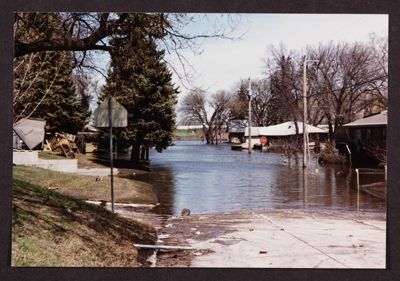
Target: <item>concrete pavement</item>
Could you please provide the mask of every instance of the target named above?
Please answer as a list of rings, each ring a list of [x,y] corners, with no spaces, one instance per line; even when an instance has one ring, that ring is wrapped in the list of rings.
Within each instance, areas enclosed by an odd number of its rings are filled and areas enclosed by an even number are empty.
[[[189,245],[197,250],[185,251],[173,253],[158,253],[157,266],[224,267],[293,268],[385,268],[386,260],[386,220],[384,214],[343,211],[301,210],[267,210],[260,212],[246,212],[227,214],[197,215],[184,219],[177,217],[170,217],[159,230],[160,238],[158,243],[166,245]]]

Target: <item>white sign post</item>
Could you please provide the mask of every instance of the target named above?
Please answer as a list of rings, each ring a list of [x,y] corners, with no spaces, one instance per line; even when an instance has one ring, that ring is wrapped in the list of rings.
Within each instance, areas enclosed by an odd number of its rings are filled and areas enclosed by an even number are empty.
[[[114,214],[115,210],[114,186],[113,181],[113,137],[112,127],[127,127],[127,110],[113,98],[109,94],[108,98],[103,101],[94,112],[95,127],[109,127],[109,131],[110,157],[110,168],[111,190],[112,211]]]

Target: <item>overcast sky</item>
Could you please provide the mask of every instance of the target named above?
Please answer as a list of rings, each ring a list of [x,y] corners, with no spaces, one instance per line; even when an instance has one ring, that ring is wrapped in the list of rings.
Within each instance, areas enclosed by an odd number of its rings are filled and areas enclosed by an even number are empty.
[[[209,93],[221,89],[229,90],[237,81],[251,77],[261,77],[263,72],[263,63],[262,59],[266,57],[268,46],[278,46],[281,42],[289,48],[301,51],[306,45],[315,45],[320,42],[339,41],[351,42],[368,40],[368,36],[374,32],[380,35],[388,35],[388,15],[346,14],[243,14],[241,18],[240,24],[235,33],[237,35],[247,31],[242,40],[213,40],[207,41],[202,44],[203,53],[199,55],[194,55],[189,51],[184,53],[196,70],[195,78],[192,82],[193,86],[205,88]],[[193,29],[206,29],[205,25],[211,22],[204,21],[197,24]],[[182,85],[175,74],[174,80],[177,85]],[[181,86],[182,96],[187,90]],[[211,19],[220,16],[212,14]]]
[[[237,37],[245,33],[241,40],[209,39],[201,44],[202,52],[199,56],[187,50],[182,52],[195,69],[190,85],[183,83],[187,86],[204,88],[209,94],[219,90],[230,90],[240,79],[255,78],[261,78],[263,74],[263,60],[267,55],[268,47],[272,45],[277,46],[282,43],[288,48],[300,51],[308,45],[315,45],[321,42],[336,42],[345,41],[349,42],[360,41],[367,41],[369,34],[388,35],[388,15],[358,14],[242,14],[229,17],[218,14],[208,14],[208,20],[200,20],[196,24],[186,27],[186,31],[197,33],[207,30],[212,30],[216,19],[219,24],[227,24],[229,19],[240,19],[239,24],[232,35]],[[179,101],[189,90],[184,87],[178,76],[174,74],[174,82],[180,89]],[[104,54],[99,57],[99,62],[105,67],[109,61],[109,55]],[[177,59],[166,54],[166,60],[172,61]]]

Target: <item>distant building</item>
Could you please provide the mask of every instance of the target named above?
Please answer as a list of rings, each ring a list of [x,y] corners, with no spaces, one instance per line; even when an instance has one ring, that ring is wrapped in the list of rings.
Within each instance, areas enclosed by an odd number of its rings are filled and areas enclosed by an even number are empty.
[[[290,121],[275,125],[266,127],[259,130],[260,136],[265,137],[266,146],[270,147],[274,145],[280,145],[283,143],[296,141],[300,142],[303,138],[303,122],[297,122],[298,134],[296,134],[296,125],[294,121]],[[323,141],[327,138],[328,130],[319,128],[311,125],[307,124],[307,131],[309,138],[309,144],[312,149],[316,144],[319,148],[319,143]]]
[[[387,132],[387,110],[379,113],[362,118],[350,123],[348,123],[343,126],[346,130],[347,134],[347,142],[349,146],[352,153],[352,158],[357,161],[372,160],[380,150],[386,150]]]
[[[258,146],[260,145],[260,135],[259,130],[262,128],[267,128],[265,127],[251,127],[251,136],[250,141],[251,147]],[[248,148],[249,138],[249,127],[247,127],[245,128],[244,137],[244,144],[246,144],[241,147],[245,148]]]
[[[201,125],[180,125],[176,127],[176,129],[181,130],[186,130],[190,131],[191,130],[201,129],[204,127]]]
[[[245,130],[248,123],[247,120],[230,120],[228,124],[228,134],[229,142],[239,144],[244,142]]]
[[[263,127],[251,127],[251,145],[254,146],[254,145],[259,146],[261,143],[261,138],[263,138],[267,146],[271,145],[276,144],[285,140],[292,139],[296,136],[296,127],[294,121],[290,121],[279,124]],[[309,137],[310,141],[318,141],[323,140],[326,138],[328,131],[311,125],[307,125],[307,130]],[[303,138],[303,122],[297,122],[298,130],[297,138]],[[245,141],[248,145],[248,126],[245,129]]]
[[[190,131],[191,130],[202,129],[203,127],[203,126],[200,122],[193,120],[188,120],[184,119],[180,121],[179,121],[176,126],[176,129],[181,130],[186,130]],[[207,125],[206,127],[208,127]]]

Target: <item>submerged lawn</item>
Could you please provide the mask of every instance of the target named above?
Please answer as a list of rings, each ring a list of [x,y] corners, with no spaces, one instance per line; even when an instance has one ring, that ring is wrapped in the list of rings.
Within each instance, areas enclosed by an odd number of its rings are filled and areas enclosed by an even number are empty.
[[[131,267],[144,265],[144,261],[138,256],[138,251],[131,243],[155,244],[156,238],[156,232],[152,226],[144,223],[123,218],[113,214],[105,209],[59,193],[31,183],[32,179],[40,179],[42,183],[46,178],[40,173],[32,178],[22,178],[29,172],[20,167],[15,167],[13,186],[12,256],[12,266],[96,266]]]

